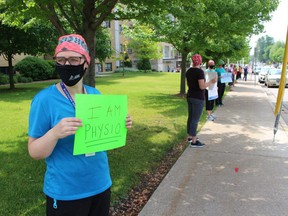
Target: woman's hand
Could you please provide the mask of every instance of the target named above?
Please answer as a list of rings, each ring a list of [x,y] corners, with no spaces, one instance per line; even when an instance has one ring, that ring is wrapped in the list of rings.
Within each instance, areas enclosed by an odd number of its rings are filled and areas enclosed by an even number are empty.
[[[67,136],[75,134],[79,127],[83,126],[82,124],[82,120],[78,118],[70,117],[66,118],[63,118],[53,129],[52,128],[54,136],[59,139],[67,137]]]
[[[217,78],[214,78],[210,80],[210,83],[213,84],[217,82]]]
[[[132,119],[129,114],[128,116],[127,114],[126,121],[126,128],[131,128],[132,126]]]

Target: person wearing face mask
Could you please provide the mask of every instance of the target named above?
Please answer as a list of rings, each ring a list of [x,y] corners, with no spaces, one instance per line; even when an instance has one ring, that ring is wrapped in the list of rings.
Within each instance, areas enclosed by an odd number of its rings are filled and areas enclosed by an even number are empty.
[[[37,160],[45,159],[46,165],[46,170],[43,191],[46,196],[46,216],[55,215],[83,216],[94,215],[109,215],[110,197],[110,188],[112,184],[109,168],[107,154],[105,151],[87,155],[81,155],[73,156],[74,136],[78,128],[82,126],[82,120],[75,117],[75,94],[100,94],[99,90],[83,84],[83,77],[90,63],[90,58],[87,45],[83,37],[77,34],[71,34],[60,37],[55,52],[54,57],[56,64],[56,68],[61,80],[60,82],[40,91],[32,100],[29,117],[28,142],[28,151],[31,157]],[[129,128],[133,125],[130,116],[127,116],[126,121],[126,127]]]
[[[217,72],[218,76],[218,80],[217,84],[218,90],[218,98],[214,101],[216,102],[216,106],[223,106],[222,99],[225,91],[226,83],[221,83],[221,78],[222,78],[221,74],[224,73],[226,73],[225,66],[225,64],[223,60],[219,60],[218,63],[218,67],[214,70]]]
[[[186,77],[188,88],[187,97],[188,111],[187,128],[189,147],[196,148],[202,147],[206,144],[200,142],[196,135],[198,125],[202,112],[204,106],[205,94],[205,89],[210,86],[217,81],[217,78],[212,79],[208,82],[206,82],[204,72],[201,68],[202,58],[199,54],[192,55],[192,62],[193,66],[188,69],[186,73]]]
[[[208,90],[206,88],[205,90],[205,103],[207,115],[207,120],[212,121],[214,121],[216,118],[214,114],[212,113],[214,106],[215,100],[209,100]],[[214,68],[215,68],[215,62],[213,60],[209,60],[208,63],[208,67],[205,72],[207,73],[216,72]]]

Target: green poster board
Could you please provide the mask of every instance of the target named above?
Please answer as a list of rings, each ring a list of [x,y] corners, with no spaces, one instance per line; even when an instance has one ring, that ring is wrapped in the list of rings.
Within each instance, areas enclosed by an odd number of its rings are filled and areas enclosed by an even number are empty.
[[[127,105],[127,95],[105,95],[83,94],[76,94],[75,98],[76,108],[76,117],[81,119],[83,126],[78,129],[75,135],[73,155],[86,154],[108,150],[120,147],[125,145],[126,141],[127,128],[126,127]]]

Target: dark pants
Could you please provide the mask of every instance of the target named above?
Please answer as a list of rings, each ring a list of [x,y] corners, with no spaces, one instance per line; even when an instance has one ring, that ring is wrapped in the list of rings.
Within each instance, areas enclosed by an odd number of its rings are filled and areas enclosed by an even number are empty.
[[[191,136],[196,136],[196,135],[198,124],[199,121],[203,110],[204,104],[204,100],[197,99],[193,98],[187,98],[188,107],[188,111],[187,130],[187,134],[189,134]]]
[[[97,195],[90,197],[77,200],[65,201],[58,200],[54,200],[53,198],[46,196],[46,216],[108,216],[109,214],[110,202],[110,197],[111,193],[110,188],[105,191]]]
[[[216,105],[220,105],[224,104],[222,102],[222,100],[225,90],[226,84],[224,83],[219,82],[217,83],[218,91],[218,98],[214,101],[216,101]]]
[[[236,80],[241,79],[241,72],[237,72]]]
[[[245,73],[244,74],[244,78],[243,78],[246,82],[247,80],[247,75],[249,74]]]
[[[209,110],[207,111],[212,111],[214,107],[214,100],[208,100],[208,90],[205,89],[205,99],[206,111]]]

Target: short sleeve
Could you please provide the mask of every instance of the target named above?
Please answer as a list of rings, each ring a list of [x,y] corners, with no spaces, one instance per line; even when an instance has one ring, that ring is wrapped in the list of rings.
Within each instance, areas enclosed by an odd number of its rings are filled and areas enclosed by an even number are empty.
[[[34,138],[38,138],[44,135],[51,127],[51,123],[48,117],[43,105],[37,96],[32,100],[29,116],[29,125],[28,134],[29,136]]]

